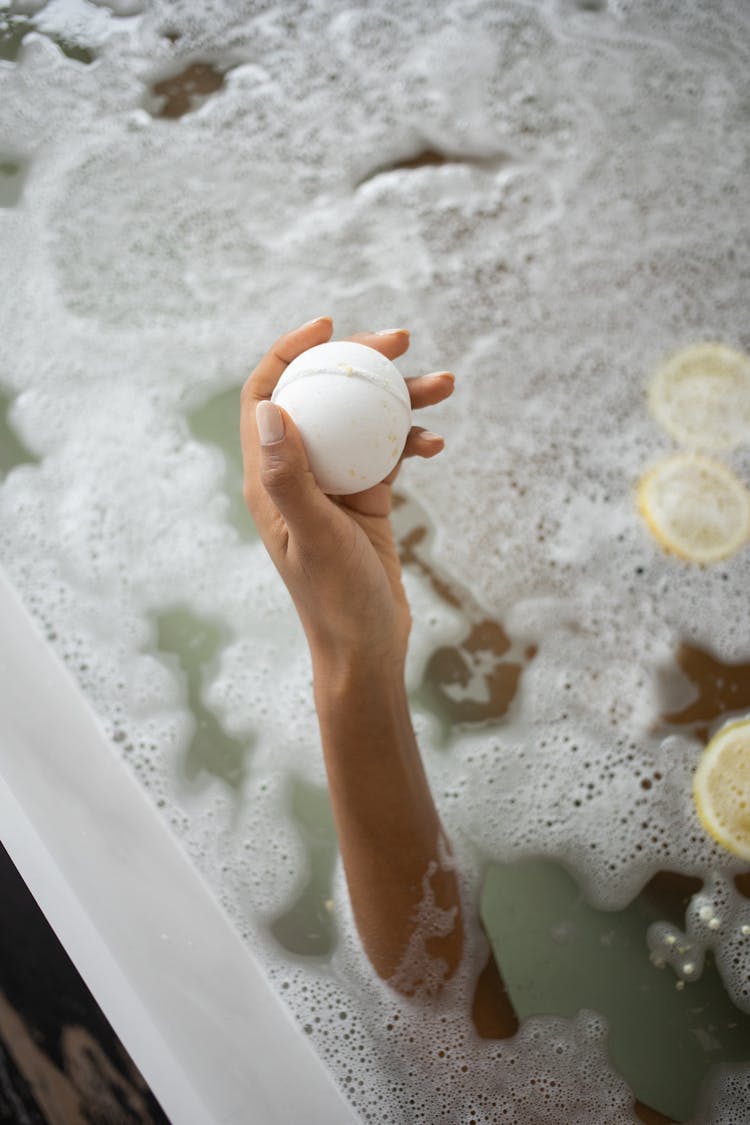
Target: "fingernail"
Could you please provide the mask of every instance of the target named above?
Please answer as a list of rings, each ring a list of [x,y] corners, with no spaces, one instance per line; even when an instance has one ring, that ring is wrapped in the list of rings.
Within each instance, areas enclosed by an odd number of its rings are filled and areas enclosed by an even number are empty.
[[[420,433],[421,438],[432,442],[436,441],[443,442],[443,438],[442,436],[430,431],[425,430]]]
[[[325,320],[330,321],[333,319],[329,316],[320,316],[306,322],[299,327],[304,328],[320,323]]]
[[[265,400],[258,403],[256,409],[256,422],[261,445],[269,445],[281,441],[284,436],[284,426],[283,417],[280,410],[274,403]]]
[[[409,335],[409,329],[399,328],[393,328],[389,329],[380,330],[375,333],[376,335],[381,336],[403,333]]]

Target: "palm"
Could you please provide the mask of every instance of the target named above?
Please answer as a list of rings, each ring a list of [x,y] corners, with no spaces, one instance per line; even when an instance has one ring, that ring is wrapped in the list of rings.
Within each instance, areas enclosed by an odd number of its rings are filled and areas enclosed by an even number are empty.
[[[327,537],[330,548],[328,562],[320,569],[314,582],[316,607],[331,621],[347,617],[361,638],[369,637],[371,644],[389,647],[392,639],[397,638],[399,648],[405,648],[410,626],[409,606],[401,583],[400,562],[390,522],[390,486],[382,484],[366,492],[331,500],[331,517]],[[296,554],[297,543],[293,534],[289,539],[289,550]],[[359,510],[375,507],[373,493],[377,493],[377,511]],[[301,555],[297,563],[304,565]]]
[[[401,580],[401,570],[399,557],[388,515],[379,515],[365,514],[349,508],[349,516],[356,525],[359,533],[367,542],[367,548],[363,549],[361,557],[373,579],[380,582],[385,578],[395,610],[400,614],[405,614],[408,621],[408,607]]]

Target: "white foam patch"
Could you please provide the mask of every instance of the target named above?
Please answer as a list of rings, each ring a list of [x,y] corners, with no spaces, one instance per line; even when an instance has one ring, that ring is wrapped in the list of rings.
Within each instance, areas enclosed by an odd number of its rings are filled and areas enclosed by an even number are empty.
[[[649,376],[664,356],[696,340],[715,339],[748,351],[745,281],[750,265],[747,121],[750,25],[744,3],[554,0],[539,5],[456,2],[439,14],[412,0],[356,11],[344,3],[278,4],[251,16],[218,1],[17,4],[35,22],[14,63],[0,63],[1,147],[27,170],[17,205],[0,208],[0,387],[14,398],[10,419],[40,463],[18,466],[0,484],[0,560],[100,714],[106,729],[246,937],[266,958],[272,976],[366,1121],[554,1121],[565,1104],[580,1122],[634,1121],[628,1093],[605,1061],[602,1022],[585,1012],[576,1021],[530,1020],[509,1043],[475,1042],[457,1005],[427,1017],[376,984],[354,933],[341,872],[333,889],[340,942],[330,962],[299,965],[280,955],[267,924],[296,899],[309,873],[308,851],[286,805],[289,779],[325,784],[303,636],[285,590],[258,541],[242,542],[230,521],[222,454],[191,434],[189,412],[241,381],[277,333],[320,313],[333,313],[338,333],[407,323],[414,339],[403,374],[454,367],[459,389],[426,423],[448,437],[438,462],[408,465],[400,488],[421,502],[435,528],[430,564],[508,631],[523,671],[513,707],[496,727],[455,729],[446,749],[439,720],[419,699],[414,718],[443,818],[467,869],[476,857],[555,856],[575,871],[592,903],[621,907],[660,868],[706,878],[681,931],[696,965],[711,950],[733,1001],[750,1011],[748,913],[731,880],[738,864],[705,836],[694,813],[689,782],[701,748],[695,739],[657,731],[660,674],[682,640],[700,644],[727,661],[748,661],[750,552],[701,570],[663,556],[637,516],[632,489],[646,465],[674,448],[645,406]],[[155,620],[185,606],[196,619],[221,623],[228,637],[212,663],[195,670],[201,702],[243,756],[241,781],[185,770],[195,732],[186,667],[158,650]],[[467,608],[448,606],[425,571],[410,568],[405,579],[416,613],[408,683],[416,692],[431,652],[462,640]],[[224,84],[175,121],[152,116],[150,86],[199,60],[224,71]],[[746,1070],[718,1076],[703,1119],[729,1122],[746,1091]],[[725,458],[750,483],[750,447]],[[61,38],[93,53],[90,65],[64,56]],[[662,957],[668,931],[655,931],[651,945]]]
[[[49,0],[37,12],[34,24],[43,33],[56,35],[79,46],[90,47],[99,47],[106,41],[113,31],[113,15],[123,17],[135,14],[142,5],[135,0],[115,0],[109,4],[92,2],[88,0]]]

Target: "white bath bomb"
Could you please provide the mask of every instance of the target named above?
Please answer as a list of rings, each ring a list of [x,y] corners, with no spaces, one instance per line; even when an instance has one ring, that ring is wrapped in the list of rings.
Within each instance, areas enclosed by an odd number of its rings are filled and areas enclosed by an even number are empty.
[[[395,466],[403,450],[411,425],[411,404],[406,382],[392,362],[377,351],[359,343],[341,341],[324,344],[308,349],[289,364],[273,392],[272,401],[288,412],[301,432],[312,472],[323,491],[330,494],[350,494],[369,488],[383,479]]]

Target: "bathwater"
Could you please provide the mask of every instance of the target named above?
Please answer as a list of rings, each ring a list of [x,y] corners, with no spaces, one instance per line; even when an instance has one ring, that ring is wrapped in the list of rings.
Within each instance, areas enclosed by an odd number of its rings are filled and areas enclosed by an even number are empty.
[[[0,0],[0,560],[112,739],[328,1064],[364,1122],[635,1122],[632,1090],[683,1120],[750,1121],[750,1074],[740,1044],[750,1008],[750,910],[742,864],[704,834],[691,801],[691,778],[704,743],[725,719],[750,707],[743,677],[750,658],[750,557],[746,548],[713,565],[693,566],[663,552],[638,514],[633,491],[645,469],[678,448],[648,411],[647,390],[654,367],[678,348],[708,339],[747,352],[750,273],[750,10],[742,0],[458,0],[441,8],[419,2],[120,0]],[[458,391],[424,421],[447,437],[446,453],[400,474],[395,519],[415,621],[408,670],[415,725],[437,801],[466,879],[467,915],[482,914],[524,1021],[513,1040],[479,1040],[458,999],[424,1012],[375,981],[353,931],[328,807],[304,639],[288,598],[242,507],[237,422],[240,386],[255,362],[281,331],[323,313],[334,316],[336,335],[404,324],[413,335],[403,374],[454,368]],[[628,1048],[657,1023],[664,1016],[664,1054],[642,1065]],[[663,871],[691,881],[680,901],[639,898]],[[686,1036],[703,1081],[679,1079],[668,1040]],[[750,441],[720,455],[741,481],[750,484]],[[457,994],[466,995],[487,947],[478,929]],[[564,975],[581,983],[575,996],[552,987]],[[515,957],[513,935],[523,934],[531,963]]]

